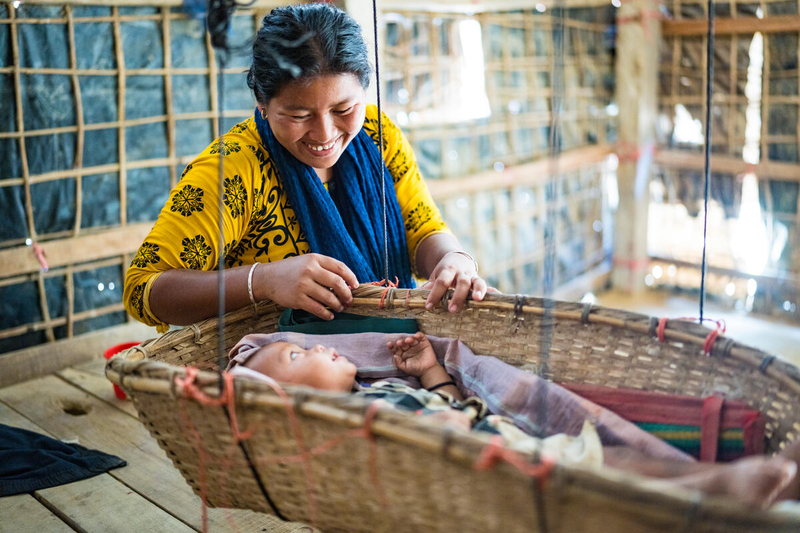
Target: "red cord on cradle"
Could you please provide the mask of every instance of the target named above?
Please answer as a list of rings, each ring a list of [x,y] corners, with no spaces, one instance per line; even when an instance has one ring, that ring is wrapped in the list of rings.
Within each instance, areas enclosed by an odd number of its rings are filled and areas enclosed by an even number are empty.
[[[383,507],[388,509],[389,503],[379,477],[377,465],[377,448],[371,426],[382,402],[378,400],[371,403],[366,410],[363,427],[346,431],[320,444],[309,450],[305,443],[297,416],[288,394],[275,381],[265,381],[277,393],[284,403],[293,433],[301,453],[289,456],[276,456],[257,459],[257,464],[274,463],[289,464],[303,462],[308,494],[310,521],[313,528],[316,522],[317,504],[314,488],[315,483],[310,463],[311,457],[325,453],[348,438],[365,438],[369,443],[369,467],[370,477]],[[189,418],[185,403],[186,398],[191,398],[203,405],[227,407],[231,428],[235,443],[249,439],[255,432],[254,426],[244,432],[240,431],[236,412],[233,380],[234,376],[227,372],[223,372],[223,389],[217,398],[210,397],[201,391],[195,382],[199,372],[196,368],[186,366],[184,379],[176,375],[175,382],[185,392],[181,406],[181,414],[195,437],[199,463],[199,479],[202,510],[203,531],[208,531],[205,468],[206,459],[201,435]],[[495,435],[482,452],[472,467],[477,471],[491,470],[501,460],[507,462],[524,474],[539,479],[542,483],[548,478],[554,463],[546,457],[538,464],[532,464],[519,454],[503,446],[501,437]],[[396,287],[397,283],[389,281],[383,296],[391,288]],[[387,280],[371,283],[371,285],[382,286]]]
[[[379,302],[379,308],[382,309],[384,308],[384,301],[385,297],[390,289],[398,287],[399,279],[396,275],[394,282],[386,279],[382,279],[381,281],[369,282],[365,283],[365,285],[371,285],[379,287],[386,285],[384,290],[381,295]]]
[[[716,329],[710,331],[705,340],[703,346],[704,355],[710,356],[714,344],[718,337],[726,332],[726,325],[724,320],[716,320],[704,317],[703,322],[711,321],[718,325]],[[664,342],[666,325],[668,318],[662,317],[659,321],[656,331],[657,337],[660,342]],[[698,321],[698,318],[688,317],[681,317],[672,320],[677,320]]]
[[[363,427],[345,432],[324,442],[310,450],[306,447],[297,417],[288,394],[275,382],[267,382],[283,400],[301,454],[291,456],[276,456],[256,460],[257,463],[278,463],[287,464],[303,462],[307,483],[310,523],[315,527],[317,507],[316,496],[313,488],[315,484],[309,458],[326,452],[346,439],[356,437],[365,438],[370,444],[369,462],[370,478],[384,507],[388,509],[388,500],[379,479],[377,464],[377,447],[370,429],[381,404],[380,400],[371,403],[367,408]],[[230,418],[231,429],[236,443],[249,439],[254,434],[255,428],[250,428],[245,433],[240,432],[236,415],[233,382],[233,375],[223,371],[224,386],[218,398],[209,397],[197,387],[195,381],[199,371],[192,367],[186,367],[186,377],[175,376],[175,383],[183,388],[185,393],[181,407],[181,413],[187,426],[189,427],[195,438],[199,464],[199,485],[202,508],[202,520],[204,533],[208,530],[207,507],[207,491],[205,471],[206,456],[200,433],[190,419],[186,410],[185,399],[190,398],[203,405],[227,407]]]

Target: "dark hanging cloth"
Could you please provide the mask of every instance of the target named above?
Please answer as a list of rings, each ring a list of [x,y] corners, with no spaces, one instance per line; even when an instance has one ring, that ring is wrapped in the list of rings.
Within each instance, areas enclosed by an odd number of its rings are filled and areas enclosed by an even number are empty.
[[[0,497],[30,492],[77,481],[98,475],[114,468],[126,466],[126,462],[118,457],[94,450],[88,449],[76,444],[68,444],[31,431],[0,424]]]

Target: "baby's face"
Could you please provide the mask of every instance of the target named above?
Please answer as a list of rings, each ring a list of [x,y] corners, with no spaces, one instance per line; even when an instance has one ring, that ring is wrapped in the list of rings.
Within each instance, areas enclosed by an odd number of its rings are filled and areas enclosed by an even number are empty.
[[[356,366],[340,355],[333,349],[318,345],[306,350],[296,345],[285,342],[275,342],[260,349],[248,362],[246,366],[264,374],[276,380],[296,384],[307,385],[318,389],[348,392],[352,389],[356,373]]]

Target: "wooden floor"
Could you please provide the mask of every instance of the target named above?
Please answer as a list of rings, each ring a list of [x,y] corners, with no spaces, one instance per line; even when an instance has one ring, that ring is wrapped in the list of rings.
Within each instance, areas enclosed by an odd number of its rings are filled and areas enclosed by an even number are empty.
[[[202,532],[201,503],[138,419],[132,402],[118,400],[114,395],[111,383],[103,376],[104,360],[98,359],[47,376],[0,389],[0,423],[34,431],[119,456],[127,461],[128,466],[85,480],[28,494],[0,498],[0,533],[54,533],[74,531],[92,533],[131,532]],[[209,532],[311,532],[311,528],[298,524],[287,524],[267,515],[246,511],[209,509]]]

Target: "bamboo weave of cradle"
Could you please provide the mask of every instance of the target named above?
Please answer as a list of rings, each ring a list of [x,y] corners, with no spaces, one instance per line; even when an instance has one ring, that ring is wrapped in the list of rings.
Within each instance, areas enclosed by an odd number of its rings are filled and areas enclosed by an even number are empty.
[[[290,520],[312,522],[323,531],[357,532],[618,531],[778,532],[800,530],[800,515],[774,511],[753,511],[731,502],[676,488],[653,490],[643,478],[615,471],[592,471],[556,466],[545,480],[534,480],[502,461],[486,472],[472,468],[489,441],[481,435],[448,432],[411,413],[381,409],[371,423],[372,444],[366,438],[348,438],[309,461],[310,478],[301,462],[282,464],[270,461],[271,457],[297,455],[300,451],[287,415],[287,404],[266,384],[236,380],[235,393],[236,414],[241,430],[257,429],[243,444],[277,509]],[[800,371],[792,365],[769,358],[768,354],[720,337],[707,357],[701,348],[709,330],[692,322],[668,321],[663,344],[654,337],[655,324],[649,317],[617,310],[587,307],[576,303],[555,302],[547,324],[543,324],[544,300],[493,294],[454,316],[440,308],[424,310],[425,290],[391,289],[380,306],[383,289],[364,285],[355,291],[352,312],[377,316],[417,318],[421,332],[460,339],[479,354],[490,354],[528,371],[544,370],[555,382],[587,383],[702,396],[714,393],[743,400],[767,417],[768,450],[773,452],[800,435]],[[272,513],[243,454],[233,438],[224,407],[206,406],[187,398],[173,378],[185,376],[184,365],[201,369],[196,382],[209,397],[220,394],[217,360],[217,319],[210,319],[144,343],[111,359],[105,371],[110,380],[122,386],[132,399],[142,420],[198,495],[202,480],[210,506],[243,508]],[[368,402],[363,399],[296,386],[285,387],[308,449],[364,424]],[[256,309],[246,308],[227,314],[224,326],[226,350],[249,332],[275,332],[281,309],[276,304],[262,303]],[[542,343],[549,343],[546,365],[541,361]],[[203,472],[199,464],[198,435],[202,442]],[[313,518],[309,498],[315,499],[316,513]]]

